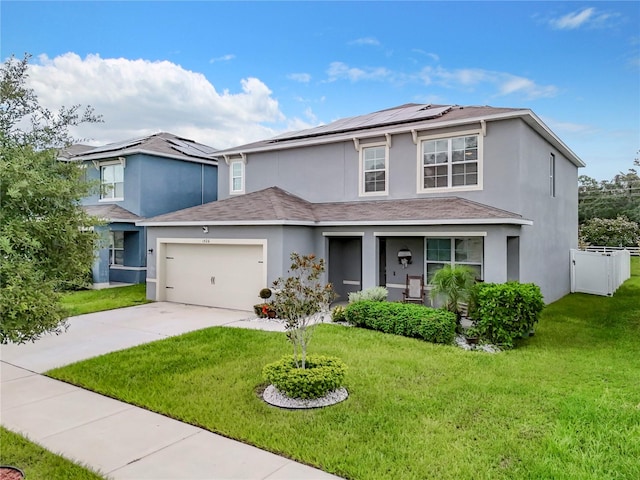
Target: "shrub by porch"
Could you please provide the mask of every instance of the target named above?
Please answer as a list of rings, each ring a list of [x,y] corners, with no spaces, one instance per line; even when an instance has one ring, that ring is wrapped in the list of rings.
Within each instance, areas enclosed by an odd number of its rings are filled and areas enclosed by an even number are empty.
[[[434,343],[451,344],[455,338],[456,317],[454,313],[439,309],[435,309],[419,305],[390,302],[360,301],[348,305],[345,310],[346,319],[352,325],[393,334],[422,339]]]

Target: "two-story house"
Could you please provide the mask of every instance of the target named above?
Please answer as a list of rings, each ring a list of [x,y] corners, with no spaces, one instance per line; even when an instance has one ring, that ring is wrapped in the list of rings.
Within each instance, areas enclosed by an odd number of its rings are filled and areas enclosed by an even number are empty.
[[[327,278],[344,300],[349,292],[379,285],[388,286],[391,299],[400,299],[407,274],[424,274],[427,281],[444,264],[465,264],[476,270],[478,278],[491,282],[517,281],[538,283],[548,303],[570,292],[570,249],[577,246],[577,176],[583,163],[531,110],[480,106],[444,106],[409,104],[213,153],[219,162],[219,201],[137,222],[148,227],[148,248],[155,252],[147,273],[148,298],[248,310],[258,300],[257,291],[288,271],[290,252],[313,253],[327,261]]]
[[[146,278],[147,254],[145,229],[135,223],[145,218],[217,200],[218,187],[217,160],[211,157],[216,149],[165,132],[97,147],[73,146],[61,154],[60,160],[76,162],[84,169],[86,180],[94,181],[99,186],[92,195],[81,201],[88,213],[104,221],[105,225],[96,227],[101,234],[101,240],[92,271],[94,286],[99,288],[112,282],[135,283],[144,283]]]

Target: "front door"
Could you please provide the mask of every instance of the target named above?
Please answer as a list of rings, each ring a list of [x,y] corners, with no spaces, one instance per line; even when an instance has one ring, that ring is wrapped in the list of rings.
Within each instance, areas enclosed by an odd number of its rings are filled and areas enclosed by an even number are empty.
[[[339,297],[335,300],[339,302],[348,301],[348,293],[362,290],[362,239],[359,237],[331,237],[329,240],[329,259],[328,264],[329,280]]]

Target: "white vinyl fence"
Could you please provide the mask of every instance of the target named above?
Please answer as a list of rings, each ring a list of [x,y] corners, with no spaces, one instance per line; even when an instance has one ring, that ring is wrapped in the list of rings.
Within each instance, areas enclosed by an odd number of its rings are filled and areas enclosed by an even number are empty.
[[[640,256],[640,246],[619,247],[597,246],[589,246],[584,249],[587,251],[593,252],[608,253],[616,251],[627,250],[629,251],[631,256]]]
[[[622,250],[604,253],[599,252],[583,251],[571,249],[571,292],[577,292],[609,296],[613,295],[620,285],[630,277],[630,251]]]

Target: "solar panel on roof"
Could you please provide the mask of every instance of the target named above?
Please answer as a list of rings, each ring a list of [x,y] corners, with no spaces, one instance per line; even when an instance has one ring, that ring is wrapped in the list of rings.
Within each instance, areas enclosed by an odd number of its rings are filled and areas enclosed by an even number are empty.
[[[451,110],[452,106],[440,106],[434,107],[419,105],[413,105],[405,107],[381,111],[359,116],[341,119],[326,125],[299,131],[286,133],[271,139],[275,142],[334,133],[350,131],[389,125],[411,121],[426,120],[438,117]]]
[[[216,151],[214,148],[192,142],[187,141],[180,139],[166,139],[171,144],[173,148],[184,154],[192,156],[201,156],[210,154]]]
[[[97,147],[86,153],[92,153],[90,154],[118,150],[125,149],[139,144],[143,142],[147,137],[141,137],[143,138],[132,139],[125,141],[108,144],[100,147]]]

